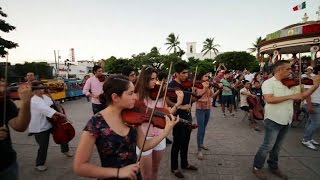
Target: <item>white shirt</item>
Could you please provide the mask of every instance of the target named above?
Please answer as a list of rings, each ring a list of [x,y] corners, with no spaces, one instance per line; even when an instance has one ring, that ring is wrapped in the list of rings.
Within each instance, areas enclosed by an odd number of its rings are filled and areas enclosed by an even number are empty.
[[[320,86],[310,95],[311,101],[313,103],[315,103],[320,104]],[[308,89],[312,87],[312,85],[304,85],[304,88]],[[306,104],[306,100],[304,100],[305,105]]]
[[[31,120],[29,126],[29,132],[33,133],[37,133],[45,131],[51,128],[52,126],[50,122],[48,121],[46,117],[47,117],[51,118],[54,114],[56,111],[50,107],[53,103],[51,99],[47,96],[45,95],[44,94],[42,98],[36,95],[34,95],[31,99]]]
[[[246,94],[242,94],[242,92],[249,93],[250,94],[252,93],[248,90],[250,89],[246,89],[245,87],[241,89],[240,92],[240,107],[247,106],[249,106],[247,100],[248,95]]]
[[[270,104],[266,102],[265,109],[265,119],[267,118],[277,123],[282,125],[286,125],[291,124],[292,120],[293,112],[293,100],[287,100],[282,102],[274,104]],[[274,77],[273,77],[263,82],[262,86],[262,90],[263,94],[271,94],[275,97],[285,96],[290,95],[297,93],[299,93],[299,89],[298,86],[293,87],[289,88],[288,87],[283,85],[281,81],[278,80]]]

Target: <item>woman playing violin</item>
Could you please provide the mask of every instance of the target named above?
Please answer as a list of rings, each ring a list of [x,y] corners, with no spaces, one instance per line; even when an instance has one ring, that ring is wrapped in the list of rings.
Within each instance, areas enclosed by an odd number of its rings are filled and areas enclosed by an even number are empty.
[[[143,180],[155,180],[157,179],[160,162],[162,158],[166,145],[165,138],[158,144],[153,148],[147,151],[142,152],[142,155],[140,165]],[[151,67],[144,67],[141,71],[135,87],[135,91],[137,94],[139,101],[143,101],[146,106],[150,108],[154,107],[156,102],[153,98],[149,96],[151,91],[154,89],[157,81],[157,70]],[[168,108],[172,115],[177,109],[177,107],[181,105],[183,99],[183,95],[182,91],[176,91],[177,97],[177,102],[174,107],[170,108],[169,109],[164,101],[164,97],[160,98],[156,106],[158,108]],[[157,136],[163,132],[163,130],[156,127],[151,126],[147,135],[147,139]],[[148,123],[143,123],[141,126],[144,134],[146,133],[148,127]],[[140,154],[140,150],[137,146],[137,154]]]
[[[197,101],[196,102],[196,114],[198,127],[197,138],[198,152],[197,156],[199,160],[204,160],[203,155],[201,151],[201,149],[208,150],[208,147],[204,145],[203,141],[204,141],[205,132],[208,121],[210,117],[210,110],[212,102],[212,97],[216,96],[220,93],[220,89],[213,93],[213,89],[209,87],[209,81],[208,83],[209,78],[209,74],[206,72],[200,72],[197,77],[197,81],[202,81],[203,88],[202,89],[196,88],[196,94],[202,97]]]
[[[138,98],[134,92],[134,85],[125,77],[121,75],[109,77],[102,87],[104,92],[100,97],[104,99],[108,106],[90,119],[85,127],[80,139],[77,149],[74,161],[74,170],[77,175],[102,179],[141,179],[139,172],[140,167],[139,163],[136,163],[137,159],[136,150],[136,145],[141,149],[145,136],[141,127],[137,127],[129,126],[124,122],[121,114],[123,110],[133,108]],[[163,131],[159,135],[147,140],[143,149],[144,152],[154,147],[162,141],[169,133],[172,129],[174,125],[178,122],[179,118],[175,119],[174,117],[169,118],[165,116],[166,125]],[[90,162],[93,150],[95,144],[99,154],[102,167],[91,163]]]

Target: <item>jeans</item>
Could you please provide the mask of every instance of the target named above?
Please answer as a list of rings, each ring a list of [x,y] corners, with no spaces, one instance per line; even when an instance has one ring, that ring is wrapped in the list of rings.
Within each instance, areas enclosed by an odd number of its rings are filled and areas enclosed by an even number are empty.
[[[50,132],[51,131],[49,128],[49,130],[38,133],[34,133],[35,139],[39,146],[38,152],[37,153],[36,162],[36,166],[44,165],[46,161],[48,148],[49,144]],[[69,148],[68,144],[60,144],[61,152],[68,152],[69,150]]]
[[[278,169],[278,162],[279,152],[282,145],[284,139],[288,131],[290,125],[282,125],[275,122],[269,119],[265,119],[264,122],[265,131],[265,135],[263,143],[260,147],[254,159],[254,167],[258,168],[259,169],[263,168],[268,152],[269,154],[269,158],[267,162],[269,166],[269,168],[274,169]]]
[[[11,164],[8,168],[1,172],[0,173],[0,179],[3,180],[19,180],[19,170],[17,162],[15,160],[15,162]]]
[[[104,104],[96,104],[92,103],[92,109],[94,114],[95,114],[106,108],[106,105]]]
[[[187,159],[189,142],[190,141],[191,129],[187,126],[180,123],[177,123],[173,128],[173,142],[171,152],[171,170],[177,170],[178,168],[178,156],[180,151],[181,168],[185,168],[189,165],[188,162],[188,157]]]
[[[312,103],[314,110],[314,112],[313,113],[309,113],[308,119],[305,126],[303,139],[304,141],[308,141],[312,140],[313,136],[316,131],[320,126],[320,104]],[[305,107],[306,109],[306,105],[304,105]]]
[[[206,128],[208,121],[210,117],[210,109],[196,109],[196,115],[198,128],[197,135],[197,141],[198,151],[201,151],[201,147],[203,144],[205,133]]]

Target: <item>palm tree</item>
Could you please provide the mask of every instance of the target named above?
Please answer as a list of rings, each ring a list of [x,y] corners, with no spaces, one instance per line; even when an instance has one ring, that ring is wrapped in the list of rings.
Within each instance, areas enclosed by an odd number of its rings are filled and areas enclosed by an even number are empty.
[[[253,47],[249,48],[248,49],[250,53],[257,52],[256,57],[258,59],[259,59],[260,53],[260,49],[259,44],[260,44],[262,40],[261,35],[260,38],[259,36],[253,44],[252,42],[252,46]]]
[[[210,53],[210,60],[211,58],[211,52],[213,51],[216,56],[219,52],[220,51],[216,48],[221,46],[218,44],[214,44],[214,38],[207,38],[203,43],[203,48],[201,52],[203,53],[203,51],[205,56],[208,53]]]
[[[164,44],[169,46],[168,47],[167,50],[170,52],[173,48],[174,52],[175,53],[176,53],[178,49],[180,52],[181,50],[180,46],[179,48],[180,41],[178,40],[179,38],[179,36],[175,36],[174,33],[170,33],[168,37],[166,38],[167,42],[167,43]]]

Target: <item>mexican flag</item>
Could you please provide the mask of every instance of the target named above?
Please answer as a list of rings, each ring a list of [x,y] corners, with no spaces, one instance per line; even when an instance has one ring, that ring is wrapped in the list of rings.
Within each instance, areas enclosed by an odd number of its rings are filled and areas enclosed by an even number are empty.
[[[293,11],[302,10],[300,9],[305,9],[306,7],[306,2],[305,1],[301,4],[297,5],[293,7]]]

